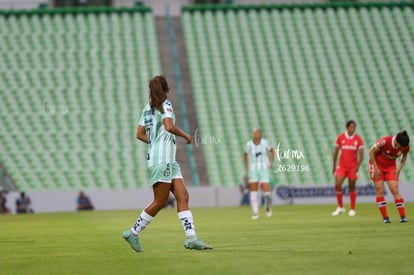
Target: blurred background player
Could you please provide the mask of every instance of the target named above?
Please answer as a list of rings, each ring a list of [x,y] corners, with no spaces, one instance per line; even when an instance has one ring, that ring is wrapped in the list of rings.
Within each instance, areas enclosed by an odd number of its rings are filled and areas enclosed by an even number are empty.
[[[252,219],[257,219],[259,216],[258,186],[260,185],[264,194],[265,202],[265,208],[267,217],[272,217],[272,211],[270,207],[270,177],[269,172],[272,167],[275,154],[274,150],[262,136],[262,131],[258,128],[253,129],[253,140],[248,141],[245,148],[244,157],[245,167],[248,174],[250,187],[250,201],[253,213]]]
[[[356,129],[356,122],[353,120],[349,120],[346,124],[346,131],[337,137],[333,157],[333,172],[335,176],[335,185],[337,201],[337,208],[332,214],[332,216],[337,216],[345,212],[345,209],[343,205],[343,197],[342,186],[345,178],[348,178],[349,193],[350,199],[350,207],[349,216],[355,216],[356,212],[355,213],[356,196],[355,187],[359,169],[363,159],[364,151],[364,144],[362,139],[359,135],[355,133]],[[341,153],[338,166],[336,165],[339,149]]]
[[[31,207],[31,199],[24,193],[26,192],[22,192],[21,191],[20,196],[15,202],[16,209],[16,213],[20,214],[25,213],[34,213],[33,209]]]
[[[80,191],[78,195],[77,202],[77,209],[78,211],[89,210],[94,210],[94,207],[89,197],[82,191]]]
[[[239,185],[239,189],[242,196],[241,198],[240,205],[241,206],[249,205],[250,203],[250,192],[249,181],[248,176],[244,176],[243,179],[242,183]]]
[[[171,192],[170,191],[167,203],[165,207],[166,208],[175,208],[175,197],[173,193]]]
[[[139,235],[150,223],[161,209],[166,206],[169,198],[170,190],[176,198],[178,217],[181,222],[186,235],[184,247],[188,249],[205,250],[213,249],[212,247],[197,238],[194,225],[192,213],[188,206],[189,196],[183,181],[180,166],[176,160],[176,136],[184,138],[189,145],[192,141],[192,137],[179,128],[175,126],[175,117],[171,103],[167,98],[170,88],[164,76],[156,76],[149,80],[150,95],[149,96],[149,102],[143,109],[139,122],[136,137],[145,143],[149,144],[147,154],[147,164],[150,175],[150,184],[153,190],[153,201],[144,209],[131,229],[123,233],[123,237],[135,251],[141,252],[142,248],[139,239]]]
[[[1,191],[0,192],[0,214],[5,213],[11,213],[10,209],[6,206],[7,202],[6,194],[2,194],[4,193]]]
[[[383,218],[384,223],[391,223],[387,213],[386,202],[384,196],[384,181],[386,181],[390,191],[394,197],[395,203],[400,215],[400,222],[407,222],[405,211],[404,200],[399,192],[398,180],[400,172],[406,161],[408,153],[410,149],[409,144],[409,137],[406,131],[402,131],[393,136],[386,136],[379,139],[372,147],[369,153],[370,159],[369,166],[370,178],[374,183],[376,190],[376,202]],[[402,157],[398,167],[396,161],[402,154]]]

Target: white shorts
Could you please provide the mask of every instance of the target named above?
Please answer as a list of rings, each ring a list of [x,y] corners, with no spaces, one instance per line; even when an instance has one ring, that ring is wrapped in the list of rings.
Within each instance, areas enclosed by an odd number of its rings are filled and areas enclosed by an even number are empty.
[[[269,183],[270,181],[269,169],[265,169],[263,170],[253,170],[249,171],[249,183],[257,182],[260,183]]]
[[[152,186],[158,182],[171,183],[173,179],[181,178],[182,180],[182,175],[180,166],[177,161],[173,163],[163,164],[159,164],[148,168],[150,176],[150,180],[149,184]]]

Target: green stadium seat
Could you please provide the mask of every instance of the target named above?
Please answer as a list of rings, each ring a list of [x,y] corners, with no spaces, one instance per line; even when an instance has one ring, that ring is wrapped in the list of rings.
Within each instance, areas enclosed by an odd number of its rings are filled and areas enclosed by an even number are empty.
[[[147,13],[119,13],[115,11],[110,13],[66,14],[48,14],[0,16],[0,52],[0,63],[8,67],[0,75],[0,90],[9,92],[0,94],[0,101],[5,105],[0,111],[1,122],[0,131],[7,134],[0,135],[0,144],[6,149],[0,159],[20,189],[43,189],[76,190],[90,188],[141,188],[147,184],[147,174],[145,160],[145,147],[136,145],[134,136],[140,108],[147,102],[147,79],[152,75],[161,72],[161,68],[153,14]]]
[[[184,36],[201,133],[209,133],[219,129],[224,137],[224,145],[207,147],[204,151],[211,185],[236,185],[244,172],[242,156],[244,144],[250,137],[252,128],[260,125],[265,135],[275,146],[279,143],[284,147],[303,149],[306,158],[298,164],[309,164],[312,170],[308,173],[281,173],[273,176],[278,184],[332,184],[331,165],[332,152],[336,136],[343,131],[345,122],[352,118],[358,121],[358,131],[364,139],[367,148],[381,136],[391,134],[400,129],[409,128],[413,119],[414,101],[408,99],[414,98],[413,55],[409,53],[413,47],[414,30],[410,27],[414,22],[412,7],[358,7],[350,5],[329,8],[257,9],[196,10],[184,10],[182,17]],[[413,172],[404,168],[403,181],[414,182]],[[360,178],[360,182],[369,182],[368,175],[364,166]],[[378,117],[383,118],[383,122],[378,124]],[[408,111],[401,113],[401,107]],[[296,163],[292,161],[281,164]]]

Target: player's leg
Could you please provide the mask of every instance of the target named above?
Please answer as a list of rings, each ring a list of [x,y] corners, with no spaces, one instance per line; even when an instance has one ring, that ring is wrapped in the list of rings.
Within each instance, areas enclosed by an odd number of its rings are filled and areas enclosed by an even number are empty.
[[[171,183],[159,182],[153,186],[153,190],[154,198],[152,202],[148,205],[147,205],[143,211],[143,212],[152,217],[155,217],[159,211],[167,205],[169,196],[169,192],[171,187]]]
[[[188,192],[181,178],[175,178],[172,183],[171,190],[176,198],[177,204],[177,209],[178,217],[181,222],[187,238],[195,237],[196,236],[194,223],[192,213],[190,209],[188,204],[189,198]]]
[[[375,184],[374,185],[376,192],[376,202],[379,210],[383,218],[384,223],[390,223],[390,220],[387,213],[386,202],[384,195],[384,175],[383,171],[380,170],[380,174],[379,178],[375,178],[375,168],[370,162],[369,168],[369,172],[371,181]]]
[[[259,208],[258,193],[258,185],[259,185],[258,181],[254,180],[256,181],[250,182],[250,203],[252,208],[253,216],[252,214],[252,219],[257,219],[259,216],[259,211],[258,213]]]
[[[259,174],[258,170],[251,170],[249,173],[250,196],[250,203],[252,208],[253,216],[252,214],[252,219],[257,219],[259,216],[259,211],[258,213],[259,207],[258,193],[259,181]]]
[[[172,178],[171,173],[172,168],[170,164],[163,164],[150,168],[150,182],[153,188],[153,201],[145,207],[137,221],[131,230],[137,236],[152,220],[155,216],[161,209],[165,207],[168,202],[169,194],[171,187]]]
[[[356,179],[357,181],[356,175],[349,175],[348,180],[348,184],[350,200],[350,207],[349,216],[355,216],[356,212],[355,213],[356,200],[357,194],[355,189],[356,185]]]
[[[171,187],[171,191],[174,195],[176,199],[178,217],[183,227],[186,236],[186,240],[183,247],[190,249],[205,250],[209,250],[213,248],[196,237],[194,221],[192,213],[189,207],[189,195],[184,183],[182,176],[180,167],[178,163],[173,163],[172,166],[173,177]]]
[[[343,169],[339,168],[338,168],[335,174],[335,187],[337,202],[337,206],[336,210],[332,213],[332,216],[337,216],[345,212],[345,209],[343,205],[343,198],[342,185],[346,177],[345,171]]]
[[[259,216],[259,211],[258,213],[259,208],[258,193],[258,187],[259,183],[256,181],[254,182],[250,182],[250,203],[252,208],[253,216],[252,214],[252,219],[257,219]]]
[[[271,197],[270,186],[269,182],[263,182],[259,185],[261,185],[261,188],[264,195],[264,204],[267,218],[272,216],[272,211],[270,207],[271,201]]]
[[[383,218],[385,224],[386,223],[390,223],[390,221],[387,213],[386,202],[384,195],[384,181],[382,180],[377,180],[373,182],[376,190],[376,202],[379,210]]]
[[[139,235],[151,222],[155,216],[167,203],[171,184],[163,182],[159,182],[153,185],[153,190],[154,198],[152,202],[143,210],[135,223],[130,230],[123,233],[123,237],[131,246],[135,251],[139,252],[143,251],[141,245],[139,241]]]
[[[139,241],[139,235],[151,222],[157,213],[167,204],[168,200],[169,193],[171,188],[171,169],[170,164],[161,164],[149,168],[150,178],[150,183],[153,188],[153,193],[154,197],[152,202],[143,210],[138,218],[135,223],[130,230],[124,232],[123,237],[130,245],[135,251],[139,252],[143,251]]]
[[[399,191],[399,187],[398,180],[394,180],[396,179],[387,181],[388,187],[394,198],[395,204],[398,210],[400,217],[400,222],[405,223],[403,222],[407,222],[407,220],[405,210],[404,200],[401,195]]]

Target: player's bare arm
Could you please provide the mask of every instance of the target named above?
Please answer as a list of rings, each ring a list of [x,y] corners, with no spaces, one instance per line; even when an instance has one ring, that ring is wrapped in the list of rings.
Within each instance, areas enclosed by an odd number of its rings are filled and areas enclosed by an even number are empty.
[[[272,169],[273,165],[273,161],[275,156],[275,153],[274,148],[270,148],[269,152],[270,156],[269,168]]]
[[[373,165],[375,169],[374,174],[374,179],[379,179],[381,172],[378,167],[376,160],[376,156],[379,152],[381,147],[381,144],[379,143],[375,143],[371,148],[369,152],[370,160]]]
[[[141,125],[140,124],[137,128],[136,134],[136,138],[143,142],[148,144],[149,143],[148,138],[146,134],[145,127]]]
[[[163,119],[163,124],[165,129],[172,134],[182,137],[187,141],[187,144],[191,144],[192,140],[192,136],[186,133],[181,129],[174,125],[172,119],[167,117]]]
[[[334,174],[336,170],[336,164],[339,151],[339,147],[337,146],[335,146],[333,154],[333,160],[332,173]]]
[[[364,156],[364,149],[362,148],[361,147],[358,151],[358,164],[356,168],[356,172],[358,172],[361,164],[362,164],[362,163]]]
[[[399,176],[400,172],[404,165],[406,161],[408,153],[404,153],[398,167],[396,171],[397,175],[397,178],[399,178]]]
[[[244,157],[244,161],[246,170],[247,175],[249,171],[248,157],[248,154],[245,152],[243,156]]]

